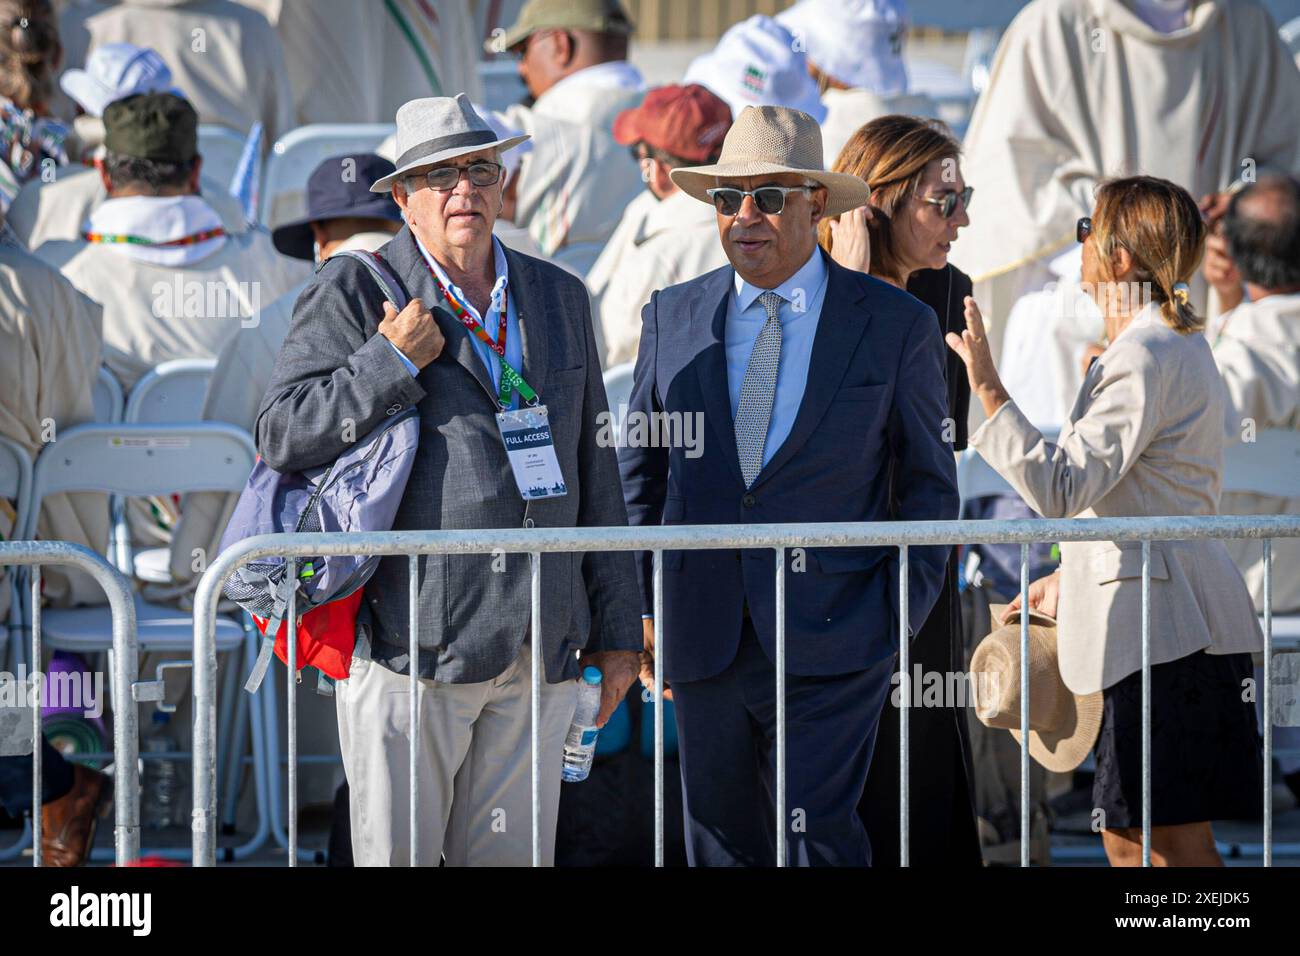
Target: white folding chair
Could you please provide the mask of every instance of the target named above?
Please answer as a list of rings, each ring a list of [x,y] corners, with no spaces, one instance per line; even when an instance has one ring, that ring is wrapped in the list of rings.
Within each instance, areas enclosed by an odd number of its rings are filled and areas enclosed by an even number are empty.
[[[162,363],[141,378],[132,390],[125,408],[124,421],[128,423],[159,424],[193,423],[201,420],[203,403],[216,363],[216,359],[181,359]],[[114,532],[118,544],[116,554],[120,569],[146,582],[170,583],[170,548],[151,548],[133,553],[122,499],[114,499]]]
[[[256,451],[249,434],[230,424],[208,422],[178,425],[122,424],[87,424],[71,428],[43,450],[34,467],[27,529],[31,537],[41,501],[50,493],[95,492],[131,497],[178,492],[241,491],[256,461]],[[89,653],[111,650],[111,618],[107,606],[43,610],[42,629],[45,645],[55,650]],[[224,748],[240,745],[230,737],[236,707],[247,707],[253,720],[254,771],[258,798],[259,830],[250,841],[232,852],[237,857],[255,851],[269,832],[266,810],[269,791],[260,709],[237,690],[238,665],[232,660],[223,687],[219,719]],[[138,594],[135,601],[140,652],[190,652],[193,645],[193,615],[144,601]],[[218,653],[232,653],[251,662],[254,641],[241,622],[218,616],[215,629]],[[134,702],[114,702],[115,706],[134,706]],[[189,850],[177,851],[180,858],[188,858]]]
[[[273,145],[267,158],[262,189],[261,221],[270,229],[304,214],[306,210],[305,190],[308,177],[322,161],[334,156],[375,150],[396,128],[393,124],[326,123],[302,126],[288,132]]]
[[[1225,450],[1222,492],[1255,494],[1284,498],[1300,498],[1300,432],[1288,429],[1265,429],[1256,433],[1254,441],[1233,443]],[[1274,614],[1272,620],[1275,651],[1300,651],[1300,614]]]
[[[32,462],[26,448],[0,435],[0,498],[10,502],[14,510],[14,522],[11,534],[13,540],[23,540],[28,520],[32,482]],[[25,659],[25,646],[22,639],[23,605],[25,594],[26,568],[21,566],[8,569],[0,568],[3,584],[10,592],[10,604],[6,627],[0,634],[0,667],[10,674],[16,673]],[[30,821],[26,821],[24,829],[18,840],[6,847],[0,847],[0,861],[17,859],[30,843],[32,833]]]
[[[92,394],[95,422],[117,422],[122,420],[125,402],[123,388],[114,374],[105,366],[100,366]]]
[[[228,190],[232,178],[237,169],[244,150],[246,135],[228,127],[216,124],[200,124],[197,132],[198,150],[202,160],[202,171],[205,176],[220,183],[223,188]]]
[[[621,428],[620,407],[625,405],[630,401],[633,385],[634,362],[629,362],[612,367],[605,372],[603,378],[612,423],[616,434]]]

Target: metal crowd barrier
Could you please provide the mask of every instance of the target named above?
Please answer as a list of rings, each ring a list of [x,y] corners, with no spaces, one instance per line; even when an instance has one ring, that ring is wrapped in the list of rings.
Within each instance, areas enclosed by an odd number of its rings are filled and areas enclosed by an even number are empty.
[[[891,546],[899,548],[900,800],[900,864],[909,866],[909,712],[912,705],[908,609],[909,547],[966,544],[1021,544],[1021,605],[1028,605],[1029,545],[1036,542],[1142,541],[1142,865],[1150,866],[1151,797],[1150,608],[1150,541],[1232,538],[1262,539],[1265,558],[1263,864],[1272,866],[1272,645],[1271,538],[1300,536],[1300,516],[1103,518],[1097,519],[774,524],[600,528],[535,528],[459,531],[280,534],[249,538],[228,549],[204,572],[196,594],[194,617],[193,862],[198,867],[215,865],[216,781],[216,662],[214,618],[223,585],[236,569],[251,561],[274,556],[288,558],[290,575],[296,558],[330,555],[404,555],[410,557],[410,715],[415,728],[418,661],[417,557],[427,555],[525,553],[531,556],[532,641],[540,648],[540,555],[553,552],[652,551],[656,646],[654,702],[663,704],[662,555],[663,550],[772,549],[775,556],[776,646],[776,865],[786,866],[785,593],[784,569],[786,548]],[[297,864],[296,641],[287,642],[289,866]],[[541,862],[539,709],[542,654],[532,653],[532,864]],[[654,707],[655,758],[655,865],[664,864],[664,734],[662,705]],[[1021,835],[1030,834],[1028,733],[1021,740]],[[410,735],[411,865],[416,865],[417,812],[416,733]],[[1021,667],[1021,728],[1029,725],[1029,669]],[[1029,659],[1029,616],[1021,615],[1021,660]],[[1021,866],[1029,866],[1030,839],[1021,838]],[[290,602],[287,633],[295,631],[296,607]]]
[[[136,861],[140,852],[138,735],[136,697],[138,662],[135,607],[130,582],[101,556],[81,545],[55,541],[0,541],[0,566],[30,566],[31,676],[38,695],[42,652],[41,617],[41,565],[72,566],[94,577],[108,597],[112,623],[112,677],[115,826],[114,835],[116,862],[119,867]],[[38,697],[33,708],[33,803],[31,820],[34,866],[43,866],[41,840],[42,698]]]

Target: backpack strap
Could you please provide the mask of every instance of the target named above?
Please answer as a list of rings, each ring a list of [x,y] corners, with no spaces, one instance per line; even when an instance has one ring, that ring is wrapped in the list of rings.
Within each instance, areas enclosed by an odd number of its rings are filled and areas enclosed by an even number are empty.
[[[344,256],[354,259],[364,265],[387,298],[399,312],[410,300],[403,283],[386,260],[376,252],[369,252],[361,250],[341,250],[324,261],[318,269],[334,258]]]

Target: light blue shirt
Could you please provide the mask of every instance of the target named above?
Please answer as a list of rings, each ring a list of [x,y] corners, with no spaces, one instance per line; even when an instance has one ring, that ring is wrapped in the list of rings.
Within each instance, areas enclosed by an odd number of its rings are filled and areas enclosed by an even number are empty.
[[[804,394],[812,350],[826,291],[828,270],[819,249],[815,248],[811,257],[794,275],[773,290],[783,298],[779,313],[783,336],[773,406],[762,458],[765,466],[789,435]],[[751,353],[759,333],[768,317],[759,297],[766,290],[750,284],[737,273],[734,278],[734,294],[729,297],[724,332],[729,394],[733,421],[737,414],[741,390]]]
[[[495,280],[491,295],[489,321],[485,321],[460,288],[452,283],[443,267],[428,252],[417,238],[416,242],[418,249],[443,286],[469,314],[482,324],[490,339],[496,343],[499,324],[499,311],[501,298],[508,291],[508,264],[502,244],[493,236]],[[507,337],[505,358],[521,375],[523,370],[522,341],[514,296],[506,295],[507,311]],[[476,353],[489,372],[495,390],[500,387],[501,369],[497,355],[475,335],[467,330]],[[419,369],[393,344],[394,349],[413,376],[418,375]],[[518,391],[512,394],[511,407],[518,407]]]

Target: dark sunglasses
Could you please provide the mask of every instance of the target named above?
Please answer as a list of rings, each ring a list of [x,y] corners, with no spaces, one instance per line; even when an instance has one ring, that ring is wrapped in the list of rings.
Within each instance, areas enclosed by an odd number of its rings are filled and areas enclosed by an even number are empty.
[[[466,175],[472,185],[480,187],[492,186],[500,180],[502,165],[490,162],[478,162],[465,167],[445,166],[429,170],[424,177],[429,187],[439,191],[449,191],[456,187],[462,175]]]
[[[1091,233],[1092,229],[1092,221],[1090,217],[1082,217],[1077,221],[1076,228],[1076,238],[1079,243],[1083,243]]]
[[[766,186],[753,190],[744,190],[728,187],[707,188],[706,193],[711,198],[719,212],[726,216],[734,216],[738,214],[746,196],[752,197],[755,205],[761,214],[776,215],[782,213],[786,199],[786,195],[793,192],[808,191],[818,187],[804,185],[795,187],[773,186]]]
[[[923,202],[941,206],[941,216],[946,219],[951,218],[955,213],[959,199],[965,209],[969,209],[971,199],[973,192],[973,187],[967,186],[960,192],[948,192],[939,197],[920,197]]]

